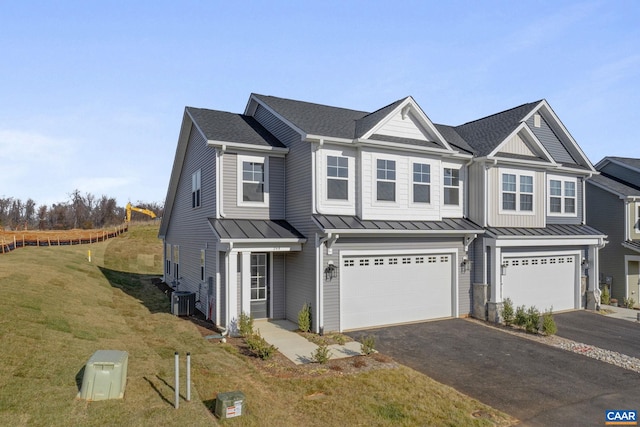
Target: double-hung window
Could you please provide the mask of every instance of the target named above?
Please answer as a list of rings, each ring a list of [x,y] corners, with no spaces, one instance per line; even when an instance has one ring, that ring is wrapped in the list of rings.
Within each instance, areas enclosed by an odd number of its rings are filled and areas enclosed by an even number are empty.
[[[444,202],[445,205],[459,205],[460,200],[460,181],[459,183],[460,175],[460,170],[452,168],[444,168],[443,184]]]
[[[200,169],[192,174],[192,208],[201,207],[201,171]]]
[[[264,202],[265,200],[264,196],[265,192],[264,185],[264,163],[253,161],[242,161],[242,202]]]
[[[636,220],[635,224],[636,232],[640,233],[640,203],[637,203],[636,206]]]
[[[577,196],[576,189],[577,183],[575,179],[558,177],[549,177],[548,182],[548,213],[551,215],[567,215],[572,216],[576,214],[576,203]]]
[[[431,180],[430,169],[430,164],[414,163],[413,166],[413,203],[430,203],[430,184]]]
[[[515,172],[503,172],[501,175],[501,210],[511,212],[533,213],[533,197],[534,191],[533,176],[521,174]]]
[[[348,158],[336,156],[327,156],[327,198],[334,200],[348,200],[348,180],[349,176],[348,169]]]
[[[393,160],[377,159],[377,201],[396,201],[396,190],[395,186],[396,174],[396,162]]]

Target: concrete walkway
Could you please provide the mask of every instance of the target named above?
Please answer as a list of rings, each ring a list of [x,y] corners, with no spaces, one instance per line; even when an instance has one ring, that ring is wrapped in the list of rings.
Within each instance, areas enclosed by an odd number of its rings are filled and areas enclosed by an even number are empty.
[[[640,310],[628,309],[626,308],[607,305],[601,305],[601,310],[611,311],[612,313],[605,314],[609,317],[615,318],[637,322],[639,318],[638,317]]]
[[[284,355],[296,364],[303,364],[313,362],[312,356],[316,351],[319,346],[309,341],[294,331],[298,329],[296,324],[287,320],[256,320],[254,323],[254,329],[260,332],[261,336],[270,344],[274,345]],[[336,344],[328,346],[330,353],[330,359],[334,359],[350,357],[361,355],[361,346],[359,342],[353,341],[340,345]]]

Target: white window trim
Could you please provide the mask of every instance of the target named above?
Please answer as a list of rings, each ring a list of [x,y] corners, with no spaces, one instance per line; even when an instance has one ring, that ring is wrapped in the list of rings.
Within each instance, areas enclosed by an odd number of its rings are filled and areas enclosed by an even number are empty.
[[[535,215],[536,209],[536,184],[535,173],[520,170],[500,168],[498,173],[499,199],[499,213],[507,215],[517,215],[530,216]],[[503,209],[503,175],[505,174],[516,175],[516,210],[507,210]],[[533,188],[532,193],[521,193],[520,186],[520,176],[527,176],[532,178],[532,184]],[[520,194],[531,194],[532,198],[532,211],[524,211],[520,210]]]
[[[191,202],[193,210],[202,206],[201,171],[201,169],[199,169],[192,174],[192,197]],[[197,196],[194,201],[194,195],[197,191]]]
[[[573,177],[560,176],[556,175],[547,175],[546,188],[546,212],[548,216],[559,217],[577,217],[578,213],[578,187],[577,178]],[[561,204],[562,212],[550,212],[551,203],[550,184],[551,180],[561,181],[562,196],[552,196],[561,198]],[[573,198],[575,201],[574,206],[576,211],[572,213],[565,213],[565,198],[572,198],[565,195],[565,182],[574,182],[575,194]]]
[[[269,156],[260,156],[238,155],[237,158],[237,206],[264,207],[269,207]],[[264,167],[264,202],[246,201],[243,200],[243,162],[248,162],[263,163]]]
[[[635,231],[636,233],[640,233],[640,202],[636,202],[634,208],[635,206]]]
[[[322,198],[324,205],[331,206],[349,207],[353,206],[355,197],[355,158],[351,156],[345,155],[341,152],[337,151],[327,151],[322,155],[323,162],[321,165],[322,171],[321,175],[323,180],[323,193]],[[347,179],[336,177],[329,177],[328,172],[328,156],[347,158],[348,175]],[[331,179],[347,180],[347,199],[328,199],[328,180]]]
[[[400,160],[394,156],[374,155],[372,158],[373,186],[372,191],[372,201],[373,205],[387,206],[394,205],[398,204],[399,189],[398,176],[398,172]],[[393,161],[395,165],[395,180],[381,179],[379,180],[377,176],[377,164],[378,160]],[[393,182],[395,187],[395,200],[379,200],[377,192],[378,191],[377,186],[378,181],[385,182]]]
[[[411,161],[410,160],[409,175],[409,198],[409,205],[413,207],[428,207],[432,206],[434,194],[434,171],[437,171],[436,165],[432,162],[426,160],[428,159],[416,159]],[[427,184],[423,183],[416,183],[420,185],[428,185],[430,189],[430,201],[426,203],[424,202],[414,202],[414,184],[416,184],[414,181],[413,172],[414,164],[418,164],[427,165],[430,167],[430,182]],[[446,205],[449,206],[458,206],[456,205]]]
[[[462,166],[458,165],[453,165],[443,164],[441,168],[442,191],[441,195],[442,205],[444,209],[454,209],[461,208],[463,204],[464,200],[463,180],[464,180],[463,174],[463,170]],[[445,204],[445,188],[458,188],[458,204]],[[458,170],[458,186],[446,185],[445,182],[445,170],[447,169]]]

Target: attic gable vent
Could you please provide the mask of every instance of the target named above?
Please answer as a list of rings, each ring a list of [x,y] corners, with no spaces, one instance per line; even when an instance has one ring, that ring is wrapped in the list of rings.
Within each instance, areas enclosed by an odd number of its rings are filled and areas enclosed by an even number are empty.
[[[540,114],[534,114],[534,127],[539,128],[541,127],[541,118]]]

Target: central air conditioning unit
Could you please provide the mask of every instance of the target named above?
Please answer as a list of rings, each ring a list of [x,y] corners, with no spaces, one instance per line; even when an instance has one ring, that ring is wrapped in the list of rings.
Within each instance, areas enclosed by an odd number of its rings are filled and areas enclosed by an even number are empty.
[[[177,316],[192,316],[195,312],[195,308],[196,296],[194,292],[184,291],[174,291],[171,296],[171,313]]]

